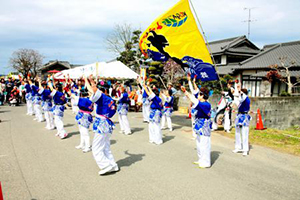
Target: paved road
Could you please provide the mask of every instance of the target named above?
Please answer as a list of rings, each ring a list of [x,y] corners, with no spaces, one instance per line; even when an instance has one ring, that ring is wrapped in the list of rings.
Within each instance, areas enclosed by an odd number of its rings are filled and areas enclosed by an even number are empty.
[[[129,113],[129,118],[134,134],[130,136],[126,136],[119,133],[119,126],[118,122],[112,137],[112,151],[121,170],[117,173],[105,176],[98,176],[98,168],[90,152],[85,154],[74,148],[79,142],[79,134],[78,129],[74,122],[74,117],[69,110],[65,114],[65,126],[70,135],[69,139],[61,140],[54,136],[55,132],[44,129],[45,124],[33,121],[31,117],[25,115],[25,107],[0,107],[0,117],[3,121],[0,125],[0,177],[5,200],[14,199],[74,199],[185,199],[281,199],[300,199],[300,158],[286,154],[280,153],[270,149],[253,145],[249,156],[245,158],[240,155],[231,153],[233,146],[233,140],[215,133],[212,136],[212,160],[213,164],[210,169],[200,169],[191,163],[197,159],[195,143],[191,138],[190,122],[181,115],[173,115],[175,131],[171,132],[164,130],[164,144],[159,146],[148,143],[148,136],[147,125],[142,122],[141,113]]]

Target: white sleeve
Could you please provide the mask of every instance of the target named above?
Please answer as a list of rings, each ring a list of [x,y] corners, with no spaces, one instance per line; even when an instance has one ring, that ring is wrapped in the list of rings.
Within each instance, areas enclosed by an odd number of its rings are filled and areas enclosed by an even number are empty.
[[[38,92],[40,94],[42,94],[44,90],[44,88],[40,88]]]
[[[192,108],[196,108],[198,106],[199,102],[199,101],[198,99],[197,103],[193,103]]]
[[[79,102],[79,97],[77,96],[74,97],[73,106],[77,106]]]
[[[193,91],[193,95],[197,95],[199,93],[199,89],[197,87],[197,89]]]
[[[189,88],[192,94],[194,94],[194,91],[193,86],[191,81],[189,80],[188,82]]]
[[[99,100],[102,94],[102,93],[98,88],[96,92],[96,93],[93,94],[90,98],[91,101],[95,103],[95,102]]]
[[[156,96],[153,92],[149,95],[149,99],[151,100]]]
[[[241,104],[246,100],[247,96],[246,94],[242,93],[238,96],[237,103],[239,104],[236,106],[240,107]]]
[[[55,96],[53,95],[55,95],[57,91],[55,90],[53,90],[50,95],[53,97]]]

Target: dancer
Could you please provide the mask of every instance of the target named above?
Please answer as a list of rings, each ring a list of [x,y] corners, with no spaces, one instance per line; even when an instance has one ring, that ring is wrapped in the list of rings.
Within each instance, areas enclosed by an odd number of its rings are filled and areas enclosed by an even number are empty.
[[[78,106],[79,110],[75,118],[78,124],[80,133],[80,144],[74,148],[79,149],[83,149],[81,150],[85,153],[91,151],[90,139],[89,130],[90,125],[93,121],[93,118],[91,114],[93,111],[93,103],[88,97],[88,93],[83,93],[81,97],[76,96],[76,94],[69,92],[69,94],[73,103],[72,106]]]
[[[66,100],[65,95],[64,96],[62,85],[59,83],[58,82],[55,86],[55,88],[53,88],[52,83],[51,81],[47,83],[51,91],[51,95],[53,99],[54,103],[52,110],[54,117],[54,122],[57,129],[57,133],[56,136],[58,136],[62,139],[66,138],[68,135],[66,131],[64,130],[64,126],[63,119]]]
[[[46,121],[46,129],[51,130],[55,129],[53,114],[51,110],[52,110],[52,101],[51,92],[48,88],[47,90],[47,82],[43,81],[42,83],[38,77],[39,87],[39,93],[41,96],[42,104],[42,108],[44,112],[44,114]]]
[[[146,92],[150,102],[151,102],[150,108],[149,123],[149,142],[152,143],[159,145],[163,143],[161,130],[161,126],[160,122],[162,115],[162,111],[161,111],[163,108],[162,101],[159,97],[159,92],[157,88],[155,87],[154,86],[153,90],[149,87],[150,83],[151,82],[148,82],[146,87],[145,83],[143,83],[143,88],[145,92]]]
[[[250,110],[250,98],[246,95],[248,95],[248,91],[244,87],[242,90],[240,85],[238,85],[237,88],[238,92],[238,96],[235,97],[237,102],[239,102],[238,107],[238,113],[236,117],[235,124],[236,131],[235,134],[235,148],[232,153],[239,153],[243,152],[243,156],[247,156],[249,151],[249,144],[248,140],[249,136],[249,126],[251,118],[252,117],[248,114]]]
[[[24,84],[26,94],[25,96],[27,108],[27,115],[32,115],[34,114],[33,110],[32,97],[32,91],[29,83],[28,80],[24,79],[22,82],[22,84]]]
[[[167,121],[167,125],[169,129],[169,131],[173,131],[171,117],[173,111],[174,97],[172,95],[172,91],[170,88],[169,90],[165,90],[163,94],[162,95],[164,99],[165,100],[163,113],[162,118],[162,123],[161,125],[162,129],[165,129],[165,121]]]
[[[182,85],[181,89],[188,98],[193,104],[193,108],[196,109],[195,122],[193,126],[194,131],[197,135],[196,143],[197,147],[198,161],[194,162],[196,164],[201,168],[209,168],[211,165],[211,137],[210,139],[211,133],[211,121],[210,117],[211,113],[211,106],[209,102],[207,101],[209,97],[209,92],[205,87],[201,87],[198,97],[198,99],[193,95],[187,92],[185,88]]]
[[[117,109],[119,116],[120,129],[120,133],[124,133],[126,135],[130,135],[131,133],[131,131],[127,115],[129,108],[130,98],[129,100],[128,94],[125,89],[123,85],[121,85],[120,87],[119,85],[119,90],[121,94],[121,95],[118,99],[118,105]]]
[[[42,111],[41,102],[41,97],[39,93],[38,94],[39,86],[39,85],[37,81],[35,79],[34,84],[33,84],[29,78],[28,80],[31,87],[32,93],[32,99],[33,105],[35,116],[34,120],[37,120],[39,122],[43,122],[44,120]]]
[[[97,88],[94,80],[90,77],[88,81],[86,77],[85,80],[88,91],[92,93],[91,101],[96,104],[96,119],[94,120],[93,129],[95,133],[92,145],[92,152],[95,160],[100,169],[101,169],[98,174],[103,175],[112,172],[119,171],[119,167],[115,161],[110,148],[110,139],[112,132],[114,128],[114,125],[110,118],[115,114],[116,108],[114,100],[110,97],[105,94]],[[90,80],[91,84],[88,82]]]
[[[144,88],[142,87],[143,88],[142,91],[143,95],[142,93],[143,101],[142,111],[143,113],[143,122],[145,123],[149,123],[150,109],[150,104],[149,97]]]

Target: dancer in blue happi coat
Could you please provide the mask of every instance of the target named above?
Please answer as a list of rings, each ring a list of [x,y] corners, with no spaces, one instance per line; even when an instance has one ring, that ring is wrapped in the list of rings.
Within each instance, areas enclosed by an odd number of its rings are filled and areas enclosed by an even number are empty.
[[[27,115],[33,115],[34,113],[33,109],[32,96],[32,91],[28,80],[24,79],[22,82],[23,85],[24,83],[25,90],[25,94],[26,92],[25,96],[27,108]]]
[[[44,112],[44,114],[46,121],[46,129],[51,130],[55,129],[54,119],[52,111],[52,105],[53,107],[52,100],[51,92],[47,87],[47,82],[43,81],[42,83],[40,79],[39,80],[39,93],[41,96],[42,104],[42,108]]]
[[[86,85],[88,90],[93,94],[90,100],[96,104],[96,119],[94,120],[93,129],[95,133],[92,145],[92,150],[94,158],[97,164],[101,170],[99,171],[99,175],[103,175],[112,172],[119,171],[119,167],[115,161],[110,148],[110,138],[112,134],[113,128],[114,130],[114,125],[110,118],[115,114],[116,110],[116,106],[114,100],[103,92],[98,89],[94,80],[90,77],[89,79],[85,78]],[[89,80],[92,83],[90,85]]]
[[[237,96],[235,96],[236,101],[234,101],[238,103],[238,113],[235,120],[235,126],[236,130],[235,135],[235,148],[232,153],[238,153],[243,152],[243,156],[247,156],[249,152],[249,144],[248,140],[249,136],[249,126],[251,118],[249,114],[250,108],[250,99],[247,95],[248,93],[247,89],[241,89],[241,88],[240,84],[237,86],[238,94]]]
[[[172,125],[171,116],[173,111],[174,97],[172,96],[172,92],[173,93],[171,89],[164,91],[164,95],[163,93],[162,96],[164,99],[165,100],[163,113],[162,118],[162,123],[161,125],[162,129],[165,129],[165,121],[167,121],[167,125],[169,129],[169,131],[171,131],[173,130]]]
[[[35,116],[34,120],[37,120],[38,122],[42,122],[44,121],[43,112],[42,114],[41,99],[41,95],[38,93],[39,89],[39,83],[37,81],[31,82],[30,78],[29,81],[31,88],[32,99],[33,105]]]
[[[70,92],[70,96],[73,103],[72,106],[78,106],[79,110],[75,118],[77,123],[78,123],[80,134],[80,144],[74,148],[78,149],[82,149],[84,153],[91,151],[89,128],[93,121],[92,113],[94,108],[93,103],[88,97],[88,93],[83,93],[82,92],[81,97],[76,96],[75,94]]]
[[[130,135],[131,133],[131,131],[128,119],[127,112],[128,114],[130,100],[128,96],[128,94],[125,89],[123,85],[122,84],[119,88],[121,95],[118,99],[118,104],[117,109],[119,116],[120,129],[120,133],[124,133],[126,135]]]
[[[193,108],[197,111],[195,117],[195,122],[193,126],[194,131],[197,135],[196,143],[197,147],[198,161],[193,162],[196,164],[201,168],[209,168],[211,165],[211,137],[210,139],[211,133],[211,106],[209,102],[207,101],[209,97],[209,92],[205,87],[201,87],[200,91],[199,92],[198,99],[193,95],[187,92],[185,88],[182,85],[181,89],[188,98],[193,104]]]
[[[48,85],[51,91],[51,95],[53,99],[54,105],[52,109],[52,110],[54,117],[54,122],[57,129],[57,133],[56,136],[58,136],[62,139],[66,138],[68,135],[64,128],[64,126],[63,119],[65,106],[64,106],[66,103],[66,98],[64,93],[63,92],[63,88],[61,84],[59,83],[56,84],[54,89],[52,82],[48,82]]]
[[[142,108],[143,118],[143,122],[145,122],[149,123],[150,109],[150,102],[149,97],[144,88],[142,86],[143,90],[142,88],[143,105]]]
[[[146,92],[148,96],[150,102],[151,102],[150,106],[149,125],[149,142],[152,143],[159,145],[163,143],[162,136],[161,127],[160,120],[161,122],[162,112],[163,106],[162,101],[159,97],[159,92],[157,88],[153,88],[153,90],[149,87],[150,85],[150,83],[148,82],[146,87],[145,83],[143,83],[143,88]]]

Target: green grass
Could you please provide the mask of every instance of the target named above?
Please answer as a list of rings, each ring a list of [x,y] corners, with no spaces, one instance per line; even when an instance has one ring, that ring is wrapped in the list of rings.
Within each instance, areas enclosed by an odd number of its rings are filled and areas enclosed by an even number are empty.
[[[256,131],[254,127],[251,127],[250,130],[249,136],[249,140],[251,144],[257,144],[263,146],[269,147],[280,151],[289,153],[295,155],[300,156],[300,128],[298,127],[294,127],[284,130],[273,129],[269,128],[264,130],[257,130]],[[224,135],[234,138],[235,130],[236,129],[232,129],[231,133],[225,133]]]

